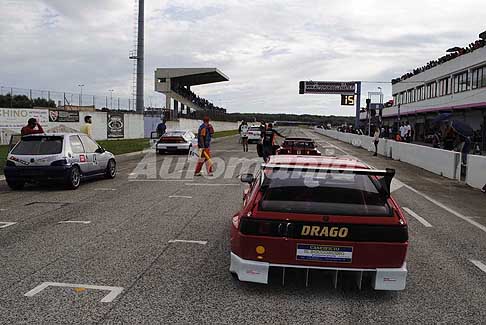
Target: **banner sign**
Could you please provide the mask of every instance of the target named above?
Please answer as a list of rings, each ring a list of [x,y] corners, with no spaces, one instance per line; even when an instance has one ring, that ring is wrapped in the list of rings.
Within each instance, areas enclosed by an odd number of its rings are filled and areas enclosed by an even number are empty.
[[[124,114],[119,112],[108,112],[107,115],[107,138],[124,138]]]
[[[0,128],[5,128],[12,129],[21,128],[27,125],[27,121],[31,118],[35,118],[40,125],[45,125],[49,122],[48,111],[47,109],[33,109],[11,108],[0,108]]]
[[[49,122],[79,122],[79,111],[74,111],[54,110],[49,110]]]
[[[308,93],[315,94],[334,94],[353,95],[355,92],[355,82],[342,82],[320,81],[299,81],[299,93],[302,94]]]

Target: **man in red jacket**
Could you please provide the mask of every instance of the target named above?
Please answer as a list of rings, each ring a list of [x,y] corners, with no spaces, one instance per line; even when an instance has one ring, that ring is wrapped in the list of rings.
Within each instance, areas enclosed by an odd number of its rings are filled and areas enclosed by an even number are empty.
[[[21,129],[21,134],[22,136],[26,135],[33,134],[45,133],[42,127],[37,121],[35,118],[31,118],[28,120],[28,124]],[[37,128],[37,129],[34,128],[38,127]]]

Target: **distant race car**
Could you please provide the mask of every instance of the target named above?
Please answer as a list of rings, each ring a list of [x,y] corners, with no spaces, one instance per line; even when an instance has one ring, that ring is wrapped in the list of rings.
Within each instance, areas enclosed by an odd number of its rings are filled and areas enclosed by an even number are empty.
[[[51,134],[43,134],[27,135],[15,140],[16,143],[9,152],[4,170],[6,181],[10,188],[17,190],[22,189],[26,183],[54,181],[62,182],[68,189],[77,189],[83,179],[100,176],[113,179],[117,173],[115,156],[111,152],[107,151],[84,133],[53,133]]]
[[[342,273],[353,276],[360,289],[364,277],[371,280],[371,286],[377,290],[401,290],[405,289],[407,273],[406,260],[408,241],[407,222],[398,204],[390,195],[390,185],[395,172],[393,169],[375,170],[354,159],[347,158],[280,155],[274,156],[264,165],[256,176],[249,174],[241,175],[241,181],[251,184],[244,194],[242,209],[231,219],[231,263],[230,270],[239,280],[266,284],[269,280],[269,273],[281,275],[284,283],[286,268],[302,274],[307,285],[313,277],[322,277],[322,273],[330,273],[335,288]]]
[[[289,137],[284,140],[282,144],[276,151],[276,155],[289,155],[287,154],[296,155],[307,155],[320,156],[321,154],[317,149],[313,140],[309,138],[297,138]]]
[[[169,131],[162,135],[156,144],[156,149],[159,154],[167,153],[182,152],[188,153],[195,144],[196,137],[193,133],[189,131],[177,130]]]
[[[255,142],[259,142],[261,139],[261,130],[260,126],[250,126],[250,128],[248,130],[248,143]]]

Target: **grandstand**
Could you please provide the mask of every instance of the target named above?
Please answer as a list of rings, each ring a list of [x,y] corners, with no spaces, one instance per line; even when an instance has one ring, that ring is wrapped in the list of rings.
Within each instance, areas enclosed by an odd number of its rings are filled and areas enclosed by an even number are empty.
[[[226,81],[229,81],[229,78],[216,68],[159,68],[155,70],[155,91],[160,92],[166,95],[166,109],[170,110],[172,119],[177,117],[182,114],[189,115],[193,112],[198,111],[207,112],[211,115],[218,114],[226,114],[226,109],[216,106],[208,100],[197,95],[191,90],[191,86],[207,84]]]

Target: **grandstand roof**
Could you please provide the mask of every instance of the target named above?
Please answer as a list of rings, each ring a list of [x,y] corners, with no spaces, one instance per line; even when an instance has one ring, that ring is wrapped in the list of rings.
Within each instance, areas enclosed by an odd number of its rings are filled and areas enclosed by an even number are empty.
[[[187,86],[207,84],[212,83],[225,81],[229,81],[229,79],[226,75],[216,68],[157,68],[155,72],[156,78],[169,78],[172,80],[177,82],[182,85]]]

